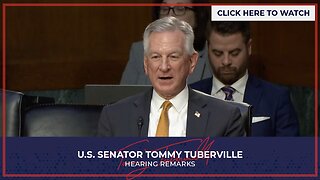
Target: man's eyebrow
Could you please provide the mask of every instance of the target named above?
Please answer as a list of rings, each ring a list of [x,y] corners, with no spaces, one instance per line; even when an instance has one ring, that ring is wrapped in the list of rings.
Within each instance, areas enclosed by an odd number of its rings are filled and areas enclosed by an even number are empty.
[[[241,51],[243,49],[239,48],[235,48],[237,49],[233,49],[228,52],[231,53],[232,53],[236,51]]]
[[[216,49],[211,49],[211,51],[218,52],[223,52],[223,51]]]

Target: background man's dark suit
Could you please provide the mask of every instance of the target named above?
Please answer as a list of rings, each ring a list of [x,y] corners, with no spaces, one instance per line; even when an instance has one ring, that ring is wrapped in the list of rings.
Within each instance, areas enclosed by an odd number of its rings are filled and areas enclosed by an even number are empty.
[[[290,100],[289,92],[286,88],[275,85],[260,79],[250,74],[246,85],[244,97],[244,102],[253,105],[253,118],[262,117],[270,117],[270,119],[252,124],[252,136],[295,136],[299,135],[299,130],[298,121],[294,109]],[[212,77],[207,79],[202,80],[191,85],[191,88],[201,91],[208,94],[211,94],[212,86]]]
[[[229,105],[229,104],[218,99],[213,98],[209,98],[201,94],[194,91],[189,88],[189,96],[187,120],[187,131],[186,133],[187,137],[205,137],[209,136],[213,137],[218,136],[244,136],[244,131],[243,126],[241,123],[241,117],[239,109]],[[125,99],[104,108],[101,114],[99,123],[98,134],[100,136],[125,137],[126,136],[139,136],[140,132],[139,128],[141,128],[141,136],[147,136],[148,134],[150,107],[152,92],[152,88],[148,91]]]

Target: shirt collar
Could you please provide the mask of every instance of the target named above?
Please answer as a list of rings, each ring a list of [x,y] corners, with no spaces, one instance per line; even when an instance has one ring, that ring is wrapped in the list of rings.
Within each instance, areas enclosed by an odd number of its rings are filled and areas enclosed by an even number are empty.
[[[187,103],[188,101],[189,95],[189,91],[187,86],[185,86],[185,88],[177,95],[173,98],[169,100],[172,103],[173,107],[174,108],[175,108],[177,112],[180,112]],[[157,110],[160,110],[163,102],[167,100],[163,98],[153,89],[152,102]]]
[[[248,79],[248,69],[243,77],[242,77],[237,81],[230,86],[232,87],[239,93],[243,95],[244,95],[245,89],[246,84]],[[220,81],[213,75],[212,89],[213,95],[218,93],[221,89],[221,88],[225,86],[221,81]]]

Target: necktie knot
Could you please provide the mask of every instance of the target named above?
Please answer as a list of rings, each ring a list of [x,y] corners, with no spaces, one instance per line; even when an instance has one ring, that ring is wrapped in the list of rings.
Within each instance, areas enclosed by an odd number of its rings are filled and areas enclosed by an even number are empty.
[[[233,96],[232,96],[235,91],[235,89],[230,86],[225,86],[220,89],[225,93],[225,100],[229,100],[233,101]]]
[[[163,107],[163,110],[167,111],[172,105],[173,104],[169,101],[164,101],[161,107]]]

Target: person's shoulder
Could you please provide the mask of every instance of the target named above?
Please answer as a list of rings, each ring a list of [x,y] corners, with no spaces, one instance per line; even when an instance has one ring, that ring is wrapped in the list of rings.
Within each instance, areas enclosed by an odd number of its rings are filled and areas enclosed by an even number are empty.
[[[190,85],[191,88],[198,89],[198,87],[208,86],[208,85],[212,84],[212,77],[208,77],[210,78],[203,79],[199,81],[195,82],[191,84]]]
[[[255,76],[251,75],[248,77],[252,79],[250,80],[254,82],[254,83],[258,83],[261,88],[271,93],[287,93],[289,91],[287,87],[277,84],[267,81]]]
[[[200,50],[198,50],[199,55],[199,59],[208,59],[208,51],[207,42],[204,47]]]
[[[129,61],[136,61],[140,62],[141,60],[142,58],[143,60],[143,53],[144,51],[143,46],[143,42],[141,41],[136,42],[132,43],[130,50],[130,54]]]
[[[125,107],[127,107],[133,105],[134,105],[135,102],[139,102],[141,99],[145,98],[145,97],[147,94],[147,92],[142,92],[140,93],[135,95],[129,96],[120,100],[115,102],[108,105],[107,108],[112,109],[121,109]]]
[[[131,49],[143,49],[143,41],[135,41],[137,42],[133,42],[131,46]]]

